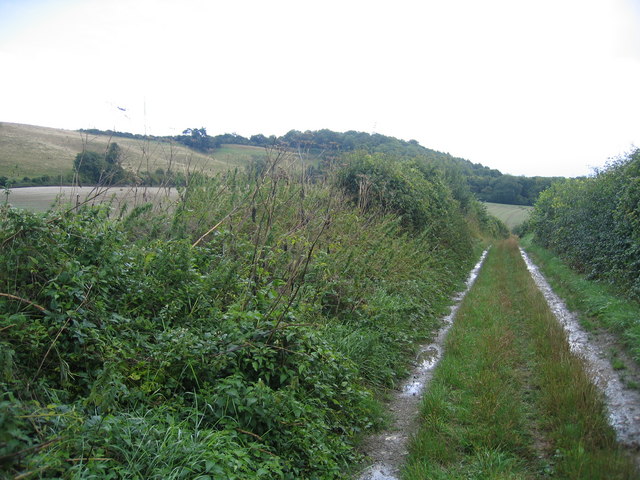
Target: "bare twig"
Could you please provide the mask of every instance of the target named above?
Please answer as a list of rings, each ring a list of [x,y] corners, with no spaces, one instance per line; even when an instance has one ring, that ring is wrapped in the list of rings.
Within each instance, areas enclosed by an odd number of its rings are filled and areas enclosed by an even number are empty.
[[[54,339],[51,343],[44,356],[31,382],[32,383],[34,382],[41,370],[50,352],[56,343],[58,339],[69,323],[72,317],[68,317],[63,325],[59,330]],[[79,306],[75,310],[76,312],[85,305],[89,298],[89,294],[92,290],[93,284],[91,284],[85,294],[85,297]]]
[[[50,345],[43,358],[30,384],[34,382],[41,370],[50,352],[54,346],[60,336],[70,321],[72,317],[68,317],[63,326],[59,330],[56,336]]]
[[[93,457],[87,458],[82,457],[78,458],[74,458],[66,459],[67,462],[73,462],[92,461],[106,461],[113,460],[112,458],[108,457]]]
[[[195,247],[204,239],[209,235],[215,231],[223,222],[235,214],[240,208],[240,206],[236,206],[232,211],[228,213],[225,217],[212,227],[200,237],[197,241],[192,244],[192,248]]]
[[[32,471],[26,472],[13,477],[13,480],[21,480],[40,473],[48,468],[50,468],[45,466]]]
[[[235,428],[238,432],[252,436],[257,439],[261,441],[263,441],[263,438],[259,435],[252,432],[247,431],[239,428]]]
[[[312,258],[313,253],[318,242],[327,227],[330,223],[330,217],[328,214],[324,221],[322,227],[310,247],[305,261],[303,271],[299,278],[304,279],[305,276]],[[285,315],[291,307],[299,291],[302,282],[299,282],[296,286],[295,290],[292,294],[286,307],[280,314],[273,329],[270,334],[267,340],[267,345],[271,341],[273,334],[280,325]]]
[[[0,296],[15,300],[29,305],[39,310],[44,313],[48,313],[48,310],[41,306],[29,300],[10,294],[4,293],[0,293]]]

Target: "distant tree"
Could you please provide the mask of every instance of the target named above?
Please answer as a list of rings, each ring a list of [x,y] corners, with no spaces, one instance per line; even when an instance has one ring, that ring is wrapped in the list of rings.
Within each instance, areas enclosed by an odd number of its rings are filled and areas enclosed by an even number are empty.
[[[270,144],[270,139],[265,136],[266,135],[260,134],[256,134],[258,135],[252,135],[249,139],[252,145],[261,146],[265,146]]]
[[[252,142],[247,138],[237,134],[238,133],[226,133],[224,134],[213,137],[217,145],[225,144],[248,145]]]
[[[200,128],[188,128],[183,131],[181,136],[175,137],[175,140],[189,147],[199,151],[205,152],[218,146],[218,144],[214,139],[208,135],[205,127]]]
[[[520,204],[524,202],[521,196],[522,186],[518,179],[510,175],[503,175],[496,180],[494,184],[493,193],[491,201],[507,204]]]
[[[120,148],[117,143],[110,143],[105,156],[105,160],[108,165],[121,165],[122,153],[121,148]]]
[[[74,169],[78,174],[81,181],[92,182],[90,183],[98,182],[101,176],[101,173],[104,169],[104,163],[103,161],[104,157],[97,152],[91,151],[86,151],[77,154],[74,161]]]
[[[93,151],[85,151],[77,154],[74,160],[74,169],[78,174],[81,181],[92,183],[115,183],[123,179],[126,175],[121,163],[121,148],[115,143],[111,143],[104,155]]]

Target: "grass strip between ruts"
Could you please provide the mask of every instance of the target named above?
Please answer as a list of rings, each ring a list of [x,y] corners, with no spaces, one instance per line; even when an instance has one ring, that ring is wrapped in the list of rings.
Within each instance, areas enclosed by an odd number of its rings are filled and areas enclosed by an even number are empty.
[[[445,354],[423,399],[420,430],[411,443],[409,460],[403,473],[404,479],[503,478],[525,479],[538,477],[585,479],[638,478],[633,464],[616,444],[614,432],[608,424],[601,396],[584,371],[582,361],[571,353],[562,330],[530,276],[519,253],[516,240],[510,239],[492,249],[476,283],[462,304],[445,346]]]
[[[578,312],[581,324],[586,330],[604,329],[615,334],[621,341],[625,348],[636,362],[640,362],[640,305],[636,302],[621,295],[616,287],[603,281],[592,280],[568,267],[559,256],[535,243],[531,235],[527,235],[521,240],[521,244],[539,267],[554,290],[561,296],[572,311]]]

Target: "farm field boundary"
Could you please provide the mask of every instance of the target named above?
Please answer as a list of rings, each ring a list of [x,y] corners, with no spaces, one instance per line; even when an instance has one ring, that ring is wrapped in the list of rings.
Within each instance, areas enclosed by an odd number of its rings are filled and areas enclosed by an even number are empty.
[[[532,206],[500,204],[498,203],[484,202],[485,207],[486,206],[489,213],[504,222],[510,230],[511,230],[520,225],[528,219],[533,209]]]

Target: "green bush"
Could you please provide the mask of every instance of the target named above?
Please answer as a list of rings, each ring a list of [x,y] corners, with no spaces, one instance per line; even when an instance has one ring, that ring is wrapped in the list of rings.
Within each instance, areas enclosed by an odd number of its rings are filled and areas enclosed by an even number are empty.
[[[306,184],[295,168],[284,168],[280,157],[270,160],[260,172],[229,172],[215,179],[187,176],[177,204],[163,212],[150,205],[117,215],[108,206],[37,215],[4,207],[0,211],[0,389],[0,470],[9,475],[39,475],[43,478],[340,478],[357,459],[354,447],[361,436],[383,422],[376,393],[395,384],[405,370],[416,341],[430,335],[452,292],[460,285],[476,251],[469,224],[483,222],[461,207],[439,174],[410,165],[388,164],[380,158],[358,159],[333,181]],[[346,179],[364,165],[375,173],[376,189],[390,199],[363,209],[353,205],[353,188]]]
[[[541,194],[532,215],[529,228],[535,233],[535,242],[556,252],[574,268],[592,278],[604,280],[619,285],[631,298],[640,299],[640,149],[613,163],[606,169],[589,178],[567,180],[556,184]]]

